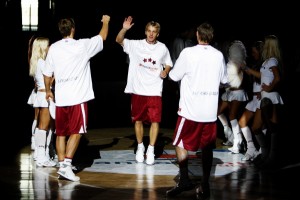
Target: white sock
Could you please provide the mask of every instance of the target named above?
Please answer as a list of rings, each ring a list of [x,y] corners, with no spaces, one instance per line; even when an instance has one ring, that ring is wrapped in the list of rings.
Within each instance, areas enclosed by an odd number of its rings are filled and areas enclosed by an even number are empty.
[[[36,134],[35,133],[35,130],[37,125],[37,121],[38,120],[34,119],[32,125],[32,135]]]
[[[154,150],[154,146],[150,145],[148,146],[148,150]]]
[[[65,164],[69,166],[72,166],[72,159],[68,158],[65,158],[63,162]]]
[[[49,146],[51,141],[53,132],[52,131],[50,128],[47,132],[47,134],[46,145]]]
[[[36,150],[34,151],[37,151],[37,161],[41,161],[46,159],[45,156],[46,154],[45,153],[46,131],[44,130],[36,129],[35,136],[34,134],[35,140]]]
[[[45,149],[46,141],[46,132],[45,130],[41,130],[37,128],[35,132],[34,138],[35,136],[35,141],[36,147],[44,147]]]
[[[223,126],[226,127],[224,126],[229,126],[227,118],[224,114],[220,114],[218,117],[218,118]]]
[[[49,149],[50,141],[51,143],[53,133],[51,129],[50,128],[47,132],[46,141],[46,154],[50,159]]]
[[[138,144],[138,148],[144,147],[143,141],[142,143],[140,143]]]
[[[234,139],[236,139],[241,140],[242,138],[240,132],[241,134],[241,130],[239,125],[237,119],[234,119],[230,121],[232,129],[233,135],[234,135]]]
[[[59,161],[59,167],[63,167],[64,161]]]
[[[244,136],[247,143],[247,147],[248,149],[251,148],[255,148],[252,137],[252,134],[250,129],[247,125],[246,127],[241,128],[241,130],[243,134],[243,136]]]

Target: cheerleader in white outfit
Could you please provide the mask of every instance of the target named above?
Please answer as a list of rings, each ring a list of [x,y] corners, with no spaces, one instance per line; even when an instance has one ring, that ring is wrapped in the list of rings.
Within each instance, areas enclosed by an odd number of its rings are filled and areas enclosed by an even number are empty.
[[[229,84],[224,93],[222,94],[218,112],[218,117],[224,128],[225,138],[226,136],[228,140],[232,140],[233,146],[227,149],[234,153],[238,153],[242,151],[242,143],[243,139],[241,134],[241,130],[238,123],[237,117],[240,106],[244,102],[248,100],[247,92],[242,88],[243,76],[243,72],[241,67],[245,66],[246,62],[246,49],[244,45],[241,41],[236,40],[230,45],[229,50],[229,54],[227,66],[228,80]],[[226,116],[223,114],[225,109],[229,109],[229,118],[232,130],[233,135],[225,135],[231,133],[228,129],[228,124]]]
[[[32,127],[31,144],[31,150],[35,150],[35,140],[34,138],[35,130],[37,126],[37,122],[38,118],[39,110],[38,108],[34,108],[34,118],[32,123]],[[29,96],[27,103],[29,105],[33,107],[34,102],[37,94],[36,87],[36,82],[34,79],[34,87],[32,91]],[[32,48],[33,42],[35,38],[34,34],[29,40],[28,47],[28,63],[30,66],[30,60],[32,52]]]
[[[36,97],[32,106],[39,109],[38,122],[37,129],[36,127],[34,136],[35,140],[35,152],[36,166],[41,167],[51,167],[56,166],[56,162],[51,160],[49,154],[49,145],[51,141],[52,135],[52,131],[50,128],[51,118],[49,110],[49,103],[46,99],[46,93],[43,73],[42,72],[45,66],[45,59],[48,51],[49,45],[49,39],[42,37],[37,37],[33,43],[32,50],[32,54],[30,60],[30,71],[29,75],[33,77],[36,82],[37,92]]]
[[[254,159],[259,153],[259,151],[257,150],[253,140],[252,133],[252,132],[248,124],[252,118],[253,119],[257,110],[260,109],[261,92],[261,88],[260,79],[253,76],[251,76],[252,82],[253,80],[252,91],[252,100],[248,102],[242,115],[239,120],[239,125],[241,128],[241,130],[245,139],[247,143],[247,150],[244,156],[241,160],[244,161],[250,161]],[[254,62],[252,65],[251,69],[256,70],[258,73],[262,64],[262,58],[261,54],[263,47],[263,42],[261,41],[257,41],[252,45],[251,50],[251,52],[252,58]],[[242,69],[246,71],[247,67],[246,67]],[[265,128],[264,131],[266,131]]]
[[[278,91],[279,86],[281,78],[281,54],[277,37],[273,35],[270,35],[265,37],[264,45],[262,53],[262,57],[264,61],[260,69],[260,72],[257,72],[251,69],[247,69],[247,73],[254,75],[256,77],[260,78],[261,82],[261,101],[260,108],[259,112],[256,112],[253,125],[253,131],[261,149],[261,156],[256,159],[255,163],[258,167],[263,168],[275,167],[277,165],[273,165],[275,161],[278,156],[278,133],[279,128],[278,124],[279,120],[279,116],[278,113],[283,101]],[[269,142],[266,137],[261,130],[264,124],[267,128],[267,134],[271,137]]]

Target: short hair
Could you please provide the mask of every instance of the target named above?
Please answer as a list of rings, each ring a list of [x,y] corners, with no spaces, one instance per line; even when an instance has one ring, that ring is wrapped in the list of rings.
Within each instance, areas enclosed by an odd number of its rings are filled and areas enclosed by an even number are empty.
[[[205,22],[206,23],[202,23],[199,27],[198,25],[197,30],[199,36],[202,42],[203,41],[209,43],[213,40],[214,33],[214,29],[213,28],[209,23]]]
[[[71,33],[72,28],[75,28],[75,23],[73,18],[63,18],[65,19],[61,19],[58,23],[58,26],[60,33],[62,36],[63,37],[69,36]]]
[[[154,21],[151,21],[147,23],[145,27],[145,31],[147,31],[148,27],[151,26],[155,27],[157,29],[157,33],[161,33],[160,32],[161,27],[159,23]]]

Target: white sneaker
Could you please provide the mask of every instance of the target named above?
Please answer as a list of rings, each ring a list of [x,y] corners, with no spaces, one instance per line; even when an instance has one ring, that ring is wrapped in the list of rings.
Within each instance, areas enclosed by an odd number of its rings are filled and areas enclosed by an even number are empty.
[[[56,162],[50,159],[46,160],[40,161],[36,161],[36,166],[39,167],[54,167],[58,164]]]
[[[258,151],[254,148],[248,148],[244,156],[244,157],[241,158],[242,161],[252,161],[260,154],[259,151]]]
[[[80,179],[80,177],[76,176],[73,172],[71,166],[65,165],[62,167],[60,167],[57,173],[61,176],[69,180],[74,181],[79,181]]]
[[[57,162],[57,163],[56,167],[61,168],[62,166],[62,169],[65,165],[65,164],[61,162]],[[76,166],[72,165],[71,166],[72,171],[77,171],[78,170]]]
[[[227,139],[227,141],[228,145],[226,146],[232,146],[234,137],[232,130],[229,126],[225,126],[224,129],[224,134]]]
[[[230,149],[229,147],[228,150],[235,154],[237,154],[241,152],[242,150],[241,143],[242,145],[242,138],[235,138],[233,141],[233,145]]]
[[[73,171],[77,171],[78,169],[76,166],[72,165],[71,168]]]
[[[54,161],[58,162],[58,157],[56,153],[53,158]]]
[[[240,153],[240,152],[239,148],[233,146],[233,147],[228,148],[229,151],[231,151],[231,153],[236,154]]]
[[[227,140],[228,141],[221,143],[225,146],[232,146],[233,145],[231,141]]]
[[[146,164],[149,165],[153,165],[155,162],[155,157],[154,150],[149,150],[148,148],[146,156]]]
[[[138,147],[136,153],[136,161],[139,162],[144,162],[144,155],[145,147],[144,146],[142,147]]]

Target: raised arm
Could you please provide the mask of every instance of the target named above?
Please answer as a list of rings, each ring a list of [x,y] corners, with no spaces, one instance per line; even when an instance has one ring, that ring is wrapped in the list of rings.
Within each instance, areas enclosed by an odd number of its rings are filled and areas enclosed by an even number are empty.
[[[110,16],[106,15],[103,15],[102,18],[101,23],[102,21],[102,27],[99,33],[100,36],[102,37],[103,41],[106,40],[108,33],[109,26]]]
[[[128,30],[135,24],[133,23],[132,22],[133,18],[130,16],[126,18],[124,19],[126,20],[124,20],[122,28],[119,32],[116,38],[116,42],[123,46],[123,42],[125,34],[127,31]]]

